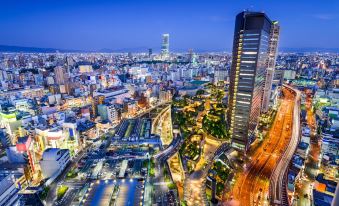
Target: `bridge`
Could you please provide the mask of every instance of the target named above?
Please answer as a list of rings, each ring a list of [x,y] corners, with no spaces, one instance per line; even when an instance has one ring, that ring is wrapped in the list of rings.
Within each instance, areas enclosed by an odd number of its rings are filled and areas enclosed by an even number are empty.
[[[170,145],[164,150],[160,152],[155,155],[154,154],[154,158],[160,162],[162,162],[166,160],[174,154],[178,149],[183,142],[183,141],[182,137],[178,136],[175,138],[174,138]]]

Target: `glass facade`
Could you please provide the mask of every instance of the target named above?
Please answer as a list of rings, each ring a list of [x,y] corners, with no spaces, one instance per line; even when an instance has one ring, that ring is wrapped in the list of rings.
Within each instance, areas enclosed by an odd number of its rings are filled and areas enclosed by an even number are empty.
[[[162,36],[162,40],[161,53],[164,55],[168,55],[169,53],[169,34],[163,34]]]
[[[237,149],[246,152],[252,140],[253,134],[258,122],[258,118],[260,114],[262,101],[263,91],[267,66],[268,50],[270,31],[272,23],[264,13],[254,12],[249,12],[245,11],[237,15],[234,35],[232,63],[230,75],[230,94],[229,99],[228,122],[230,126],[230,131],[232,139],[232,146]]]
[[[273,21],[273,23],[271,27],[269,43],[269,50],[268,57],[266,62],[267,66],[266,76],[262,104],[262,112],[266,112],[268,111],[271,94],[272,87],[272,83],[274,75],[276,62],[277,52],[278,43],[280,31],[280,27],[277,21]]]

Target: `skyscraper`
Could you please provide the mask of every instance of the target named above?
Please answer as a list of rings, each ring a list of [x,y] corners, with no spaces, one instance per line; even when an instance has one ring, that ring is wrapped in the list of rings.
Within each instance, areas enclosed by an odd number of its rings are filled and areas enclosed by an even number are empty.
[[[55,82],[59,85],[63,85],[65,82],[65,71],[63,67],[59,66],[58,66],[54,68],[55,80]]]
[[[271,93],[272,87],[272,83],[274,75],[276,62],[278,43],[279,39],[280,27],[277,21],[273,21],[272,24],[271,28],[269,44],[268,57],[266,62],[267,66],[266,76],[264,86],[263,96],[262,105],[262,112],[266,112],[268,111]]]
[[[236,17],[233,46],[232,63],[230,74],[229,99],[229,108],[227,116],[228,122],[230,125],[230,132],[232,139],[232,146],[237,149],[246,152],[254,136],[254,132],[258,122],[258,118],[260,114],[262,99],[267,66],[268,48],[270,33],[272,25],[271,21],[264,13],[244,11],[238,14]]]
[[[148,50],[148,57],[151,58],[152,56],[152,49],[150,47]]]
[[[220,67],[216,67],[214,71],[214,84],[219,84],[217,83],[223,82],[227,80],[227,76],[228,72],[227,72],[226,68]]]
[[[161,52],[162,56],[167,56],[169,53],[169,34],[163,34],[162,37],[162,41]]]

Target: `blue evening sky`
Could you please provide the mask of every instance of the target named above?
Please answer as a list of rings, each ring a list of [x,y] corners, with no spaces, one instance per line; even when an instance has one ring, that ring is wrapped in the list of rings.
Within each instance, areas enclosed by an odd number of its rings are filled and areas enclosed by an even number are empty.
[[[98,50],[103,48],[116,49],[145,47],[156,50],[160,49],[161,39],[161,33],[170,33],[170,49],[185,50],[191,48],[198,50],[208,50],[213,51],[228,50],[232,45],[235,15],[245,9],[266,12],[271,19],[279,21],[282,27],[280,47],[299,48],[313,47],[324,48],[339,48],[339,1],[331,0],[214,0],[88,0],[0,0],[0,44],[5,45],[44,47],[67,49]]]

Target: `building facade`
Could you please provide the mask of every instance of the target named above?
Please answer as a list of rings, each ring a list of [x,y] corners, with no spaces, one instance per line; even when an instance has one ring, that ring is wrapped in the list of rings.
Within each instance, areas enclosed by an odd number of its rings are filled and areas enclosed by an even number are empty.
[[[228,72],[227,72],[226,68],[216,68],[214,72],[214,84],[218,84],[219,82],[223,82],[227,81],[228,76]]]
[[[169,52],[169,34],[163,34],[162,37],[162,41],[161,52],[162,56],[168,56]]]
[[[237,149],[246,152],[248,149],[250,144],[253,140],[254,132],[257,125],[261,109],[262,99],[263,92],[267,67],[267,62],[269,46],[269,41],[272,24],[271,20],[263,13],[259,12],[254,12],[244,11],[237,15],[235,26],[231,69],[230,74],[229,101],[228,122],[230,126],[230,132],[232,139],[232,146]]]
[[[54,70],[55,77],[55,81],[58,85],[62,85],[65,84],[65,71],[63,67],[57,66],[59,67],[55,67]]]
[[[278,44],[280,31],[280,27],[277,21],[273,21],[272,23],[269,42],[269,48],[267,62],[266,61],[267,65],[266,75],[263,94],[262,105],[262,112],[267,112],[269,108],[270,96],[271,98],[272,90],[272,85],[275,69],[276,61],[278,50]]]
[[[70,161],[70,157],[69,150],[67,149],[49,148],[44,151],[40,164],[44,178],[48,178],[59,175],[65,168]]]

